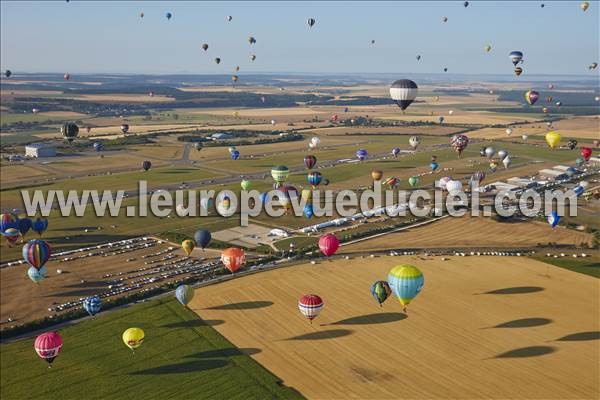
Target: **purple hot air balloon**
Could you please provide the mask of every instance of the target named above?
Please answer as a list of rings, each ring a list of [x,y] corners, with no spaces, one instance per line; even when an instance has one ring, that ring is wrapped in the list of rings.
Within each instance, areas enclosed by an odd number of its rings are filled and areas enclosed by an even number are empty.
[[[363,161],[367,158],[368,152],[364,149],[358,149],[356,153],[357,158],[361,161]]]
[[[400,148],[396,148],[398,147],[394,148],[393,147],[391,154],[395,157],[397,157],[400,152]]]

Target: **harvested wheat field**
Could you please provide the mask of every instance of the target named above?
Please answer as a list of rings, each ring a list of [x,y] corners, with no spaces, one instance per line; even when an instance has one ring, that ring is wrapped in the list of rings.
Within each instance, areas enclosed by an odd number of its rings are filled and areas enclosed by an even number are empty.
[[[198,289],[191,306],[203,319],[225,321],[214,327],[238,348],[260,348],[253,358],[309,399],[410,399],[485,398],[569,399],[596,398],[599,389],[600,357],[598,352],[599,310],[599,285],[595,278],[561,269],[524,257],[463,257],[447,260],[414,256],[340,259],[265,272]],[[396,299],[390,299],[380,308],[368,291],[373,280],[385,279],[390,268],[402,263],[418,265],[425,276],[425,288],[410,305],[407,316]],[[320,294],[326,307],[312,325],[298,313],[297,298],[306,293]]]
[[[341,251],[348,252],[405,248],[454,248],[477,247],[502,247],[509,248],[534,246],[540,243],[554,242],[559,244],[578,245],[592,244],[592,235],[559,227],[553,230],[545,223],[529,221],[507,222],[498,222],[489,217],[473,217],[467,215],[459,218],[448,217],[421,227],[412,228],[386,235],[384,240],[380,237],[355,243],[342,247]]]

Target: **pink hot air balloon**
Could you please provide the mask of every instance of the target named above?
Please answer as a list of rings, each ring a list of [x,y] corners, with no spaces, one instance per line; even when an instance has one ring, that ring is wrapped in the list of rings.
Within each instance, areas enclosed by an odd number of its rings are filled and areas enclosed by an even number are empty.
[[[331,234],[327,234],[322,236],[319,240],[319,247],[321,252],[327,257],[329,257],[335,253],[339,247],[340,242],[335,235]]]
[[[40,335],[36,338],[34,346],[35,350],[39,357],[43,359],[50,365],[53,361],[58,355],[61,349],[63,342],[61,336],[56,332],[47,332]]]
[[[589,160],[592,154],[592,149],[588,147],[582,147],[580,153],[583,158],[587,161]]]

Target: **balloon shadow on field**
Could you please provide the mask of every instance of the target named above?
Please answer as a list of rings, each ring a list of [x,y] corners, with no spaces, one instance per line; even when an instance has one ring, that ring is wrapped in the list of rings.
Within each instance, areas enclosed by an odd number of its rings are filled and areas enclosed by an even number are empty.
[[[104,281],[87,281],[83,283],[78,283],[62,286],[65,288],[79,288],[106,287],[109,285]],[[62,274],[69,273],[68,271],[63,271]]]
[[[206,326],[215,326],[220,325],[225,323],[225,321],[220,319],[210,320],[195,319],[187,321],[182,321],[166,324],[159,327],[166,328],[190,328]]]
[[[585,341],[600,340],[600,331],[589,331],[587,332],[581,332],[567,335],[558,339],[555,340],[557,341]]]
[[[198,372],[202,371],[215,369],[224,367],[228,365],[228,361],[221,359],[202,359],[198,360],[176,364],[170,364],[138,371],[133,372],[128,375],[153,375],[174,374]]]
[[[537,286],[521,286],[517,287],[513,287],[498,289],[482,293],[480,294],[506,295],[517,294],[523,294],[539,292],[545,290],[545,288]]]
[[[78,290],[74,290],[49,294],[44,297],[79,297],[96,295],[101,292],[101,288],[97,287],[90,288],[82,288]]]
[[[403,320],[407,318],[407,315],[403,313],[393,312],[386,312],[382,313],[377,313],[353,317],[341,320],[328,324],[322,324],[322,326],[333,325],[365,325],[378,324],[389,323]]]
[[[353,331],[344,329],[333,329],[335,330],[330,330],[313,332],[297,336],[292,337],[285,339],[283,339],[287,341],[292,340],[321,340],[337,338],[342,337],[349,335],[353,333]]]
[[[551,319],[543,318],[525,318],[523,319],[519,319],[505,322],[491,327],[483,328],[481,329],[502,328],[523,328],[541,326],[549,324],[553,322]]]
[[[493,357],[494,359],[509,358],[524,358],[541,356],[549,354],[555,352],[556,348],[548,346],[531,346],[529,347],[519,348],[497,355]]]
[[[255,348],[224,348],[220,349],[210,350],[192,354],[185,356],[185,358],[226,358],[243,355],[249,356],[260,353],[262,350]]]
[[[243,302],[226,304],[205,308],[205,310],[242,310],[263,308],[268,307],[274,304],[273,302],[269,301],[249,301],[247,302]]]

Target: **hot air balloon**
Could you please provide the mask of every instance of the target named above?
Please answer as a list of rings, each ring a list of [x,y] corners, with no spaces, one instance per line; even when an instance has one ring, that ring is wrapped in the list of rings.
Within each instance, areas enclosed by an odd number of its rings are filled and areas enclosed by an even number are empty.
[[[600,140],[598,139],[594,139],[593,142],[594,146],[596,147],[600,147]]]
[[[148,171],[151,167],[151,165],[152,165],[150,161],[146,160],[144,162],[143,160],[142,167],[144,171]]]
[[[221,260],[225,267],[233,274],[244,264],[245,260],[245,252],[239,248],[232,247],[224,250],[221,254]]]
[[[374,299],[378,302],[381,308],[382,305],[392,293],[392,291],[389,285],[386,281],[375,281],[371,286],[370,291]]]
[[[19,219],[17,215],[13,213],[2,213],[0,216],[0,232],[4,234],[7,230],[12,228],[18,231],[19,231]]]
[[[309,143],[309,147],[313,149],[315,149],[319,146],[320,142],[320,138],[316,136],[314,137],[312,137]]]
[[[194,145],[195,150],[200,151],[202,150],[203,146],[201,142],[195,142]]]
[[[299,309],[303,316],[309,320],[312,324],[312,320],[318,316],[322,310],[324,306],[324,302],[318,295],[312,294],[303,295],[299,300],[298,305]]]
[[[91,296],[93,297],[88,297],[84,299],[82,303],[83,307],[83,308],[90,316],[94,316],[100,311],[102,304],[101,300],[99,296]]]
[[[40,268],[39,270],[34,267],[30,267],[27,272],[28,277],[35,283],[37,284],[45,278],[47,271],[48,270],[44,267]]]
[[[580,152],[581,156],[586,160],[584,161],[589,161],[590,158],[592,154],[592,149],[588,147],[582,147]]]
[[[46,263],[49,259],[51,255],[51,249],[49,245],[44,241],[39,239],[34,239],[27,242],[23,247],[22,251],[23,259],[32,267],[38,270],[42,268]]]
[[[23,218],[18,218],[18,224],[17,222],[19,232],[22,238],[23,237],[24,237],[28,231],[32,228],[33,224],[32,220],[29,218],[25,217]]]
[[[408,180],[408,182],[411,187],[415,187],[418,183],[419,181],[417,177],[415,176],[411,176]]]
[[[434,172],[438,169],[439,165],[437,162],[432,162],[430,163],[430,167],[432,171],[433,172]]]
[[[380,170],[374,170],[371,172],[371,176],[373,180],[373,181],[377,181],[381,180],[382,176],[383,176],[383,172]]]
[[[230,15],[227,17],[227,21],[230,22],[231,22],[233,17]]]
[[[536,91],[530,90],[525,93],[525,98],[526,102],[530,105],[534,105],[537,101],[539,97],[539,93]]]
[[[194,239],[195,243],[203,249],[208,246],[211,240],[211,233],[207,230],[197,230],[194,235]]]
[[[303,213],[306,218],[310,219],[314,214],[313,208],[312,204],[308,203],[310,204],[306,204],[304,207]]]
[[[371,40],[371,44],[375,44],[375,40]]]
[[[61,128],[61,133],[64,138],[70,143],[77,137],[79,132],[79,128],[76,124],[72,123],[65,123]]]
[[[367,158],[368,154],[368,152],[364,149],[358,149],[356,153],[357,158],[361,161],[363,161]]]
[[[481,157],[485,157],[486,155],[486,147],[484,146],[480,148],[479,153]]]
[[[201,44],[203,45],[201,46],[204,51],[207,51],[209,47],[210,46],[206,43],[203,43],[205,44]]]
[[[311,169],[316,165],[317,159],[314,155],[306,155],[304,158],[304,165],[305,165],[307,169]]]
[[[250,57],[251,61],[255,61],[256,60],[256,56],[255,54],[251,54]]]
[[[33,221],[32,230],[39,234],[40,236],[47,230],[48,226],[48,222],[47,218],[43,217],[44,218],[36,217],[35,221]]]
[[[132,327],[125,330],[122,336],[122,339],[126,346],[130,348],[133,351],[138,348],[142,345],[145,337],[144,331],[140,328]]]
[[[492,48],[492,46],[488,44],[484,47],[484,48],[486,52],[490,52]]]
[[[387,281],[392,291],[404,308],[404,312],[406,312],[406,308],[411,301],[420,293],[424,285],[424,278],[422,272],[416,267],[412,265],[404,264],[395,267],[390,270]]]
[[[421,55],[417,55],[416,57],[417,61],[420,61],[421,57]]]
[[[510,155],[507,155],[502,161],[505,168],[506,170],[509,167],[512,162],[512,159]]]
[[[94,142],[93,145],[93,147],[96,152],[100,152],[102,150],[103,146],[101,142]]]
[[[441,116],[438,118],[439,124],[443,124],[443,123],[445,119],[445,117]]]
[[[549,111],[550,110],[546,107],[543,107],[542,110],[544,113],[548,113]]]
[[[548,222],[552,228],[553,229],[557,226],[560,220],[560,216],[558,215],[556,211],[552,211],[548,218],[547,217]]]
[[[311,28],[315,25],[316,22],[314,18],[309,18],[307,21],[307,23],[310,29]]]
[[[12,72],[11,71],[7,69],[5,72],[5,77],[8,78],[12,75]]]
[[[501,160],[505,158],[508,154],[509,153],[505,150],[502,150],[498,151],[498,156]]]
[[[389,187],[390,188],[394,187],[399,183],[399,179],[395,177],[390,177],[388,178],[387,178],[383,181],[383,185],[385,185]]]
[[[182,242],[181,246],[187,256],[190,256],[195,246],[195,244],[193,240],[187,239]]]
[[[292,207],[292,201],[297,199],[298,195],[298,191],[294,186],[288,185],[281,185],[277,187],[277,194],[280,203],[283,207],[287,216]]]
[[[331,121],[333,122],[337,122],[338,120],[338,116],[339,115],[335,114],[331,117]]]
[[[471,177],[471,182],[477,182],[479,185],[485,178],[485,172],[481,171],[476,171],[478,172],[473,173]]]
[[[497,161],[493,160],[492,160],[489,165],[490,170],[492,173],[496,172],[498,165]]]
[[[588,68],[591,71],[595,70],[598,66],[598,63],[596,62],[594,62],[590,64]]]
[[[230,156],[232,160],[236,160],[239,159],[240,155],[240,152],[237,150],[233,150],[232,152],[231,150]]]
[[[577,140],[573,139],[572,139],[567,142],[567,147],[571,150],[575,149],[577,145]]]
[[[492,147],[486,147],[485,151],[485,155],[489,158],[493,157],[495,153],[495,149]]]
[[[446,68],[445,66],[443,69],[444,72],[447,72],[448,70],[447,66]]]
[[[167,12],[165,15],[168,21],[169,20],[172,18],[172,14],[171,12]]]
[[[468,7],[469,3],[470,2],[466,1],[463,3],[463,5],[465,8]]]
[[[180,285],[176,288],[175,295],[176,298],[182,305],[187,306],[187,305],[193,298],[195,293],[192,287],[189,286],[184,284],[185,285]]]
[[[585,1],[580,4],[580,6],[581,10],[585,12],[589,7],[589,2]]]
[[[581,196],[581,194],[583,194],[585,190],[585,188],[579,185],[577,185],[572,189],[573,191],[577,197]]]
[[[326,234],[321,236],[318,243],[320,250],[326,257],[329,257],[336,253],[340,243],[336,236],[332,234]]]
[[[65,81],[66,79],[67,81],[70,80],[70,74],[66,73],[65,73],[63,77]]]
[[[561,137],[559,133],[552,131],[553,132],[548,132],[545,137],[547,143],[549,147],[553,149],[560,143]]]
[[[508,137],[509,136],[512,134],[513,130],[512,128],[508,127],[505,131]]]
[[[312,198],[312,191],[309,189],[303,189],[301,192],[301,199],[305,201],[306,202],[310,202],[310,201]]]
[[[390,96],[403,111],[414,101],[417,95],[418,91],[418,86],[414,81],[405,79],[394,81],[390,88]]]
[[[437,183],[437,187],[444,191],[446,190],[447,183],[451,181],[452,180],[451,177],[446,176],[439,179],[439,181]]]
[[[528,135],[526,134],[524,134],[520,137],[522,137],[522,140],[526,141],[528,139]]]
[[[558,107],[560,107],[562,104],[562,102],[560,101],[558,101],[554,104]]]
[[[392,149],[391,154],[395,157],[397,157],[400,152],[400,148],[396,147]]]
[[[577,167],[580,167],[584,165],[585,163],[585,159],[582,157],[577,157],[575,161]]]
[[[459,157],[467,146],[469,142],[469,138],[465,135],[459,134],[458,135],[454,135],[451,140],[451,145],[456,152],[458,153]]]
[[[242,180],[240,184],[242,190],[247,191],[252,187],[252,185],[251,181],[247,180]]]
[[[450,180],[446,183],[445,187],[446,191],[450,193],[455,192],[461,191],[462,189],[462,183],[458,180]]]
[[[448,20],[448,19],[445,15],[442,19],[442,20],[445,24]]]
[[[143,19],[144,17],[144,12],[140,12],[139,16],[141,16],[139,17]]]
[[[221,60],[219,57],[216,57],[214,60],[214,61],[216,64],[220,64]]]
[[[420,139],[416,136],[411,136],[409,139],[409,145],[414,149],[416,149],[420,143]]]
[[[512,51],[509,55],[509,59],[510,57],[511,61],[515,67],[520,63],[522,63],[523,55],[524,54],[520,51]]]
[[[271,170],[271,175],[273,179],[275,182],[276,188],[280,186],[285,182],[286,182],[289,175],[289,170],[287,166],[280,165],[278,166],[274,166]]]
[[[248,39],[249,44],[251,44],[251,45],[256,43],[256,39],[254,37],[250,36]]]
[[[312,185],[313,189],[317,187],[321,182],[322,180],[322,176],[320,172],[316,171],[310,171],[307,176],[307,180],[310,185]]]
[[[521,67],[516,67],[514,70],[514,72],[516,76],[520,76],[522,74],[523,70]]]
[[[577,172],[577,171],[574,167],[570,167],[566,170],[566,174],[570,177],[574,176]]]
[[[122,124],[120,127],[120,129],[123,134],[127,134],[129,130],[129,125],[127,124]]]
[[[233,82],[237,82],[239,78],[237,75],[232,75],[231,79],[232,79]]]
[[[39,357],[45,360],[50,366],[59,353],[63,344],[61,336],[56,332],[45,332],[36,337],[34,345],[34,348]]]

